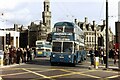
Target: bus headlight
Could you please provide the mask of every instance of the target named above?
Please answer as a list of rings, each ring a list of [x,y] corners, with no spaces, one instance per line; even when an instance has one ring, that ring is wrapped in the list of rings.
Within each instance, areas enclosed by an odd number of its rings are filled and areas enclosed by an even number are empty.
[[[55,57],[55,54],[52,56]]]
[[[68,58],[71,58],[71,55],[68,55]]]

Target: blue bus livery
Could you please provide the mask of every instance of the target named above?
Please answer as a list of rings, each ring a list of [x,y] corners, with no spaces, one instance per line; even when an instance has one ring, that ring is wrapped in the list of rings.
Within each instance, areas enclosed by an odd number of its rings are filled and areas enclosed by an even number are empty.
[[[85,57],[82,55],[86,55],[86,54],[82,52],[86,52],[83,50],[84,46],[84,34],[80,28],[81,27],[79,27],[73,23],[71,22],[57,22],[54,26],[54,30],[52,34],[52,52],[50,58],[51,65],[53,65],[57,63],[70,63],[74,66],[78,63],[84,60]]]

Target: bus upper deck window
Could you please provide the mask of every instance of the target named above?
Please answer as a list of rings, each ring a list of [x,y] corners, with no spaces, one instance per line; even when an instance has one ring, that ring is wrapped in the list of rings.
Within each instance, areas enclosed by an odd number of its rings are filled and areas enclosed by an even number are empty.
[[[73,32],[73,28],[68,28],[66,27],[64,31],[67,32],[71,32],[72,33]]]
[[[56,32],[63,32],[63,28],[61,27],[57,27],[56,30]]]

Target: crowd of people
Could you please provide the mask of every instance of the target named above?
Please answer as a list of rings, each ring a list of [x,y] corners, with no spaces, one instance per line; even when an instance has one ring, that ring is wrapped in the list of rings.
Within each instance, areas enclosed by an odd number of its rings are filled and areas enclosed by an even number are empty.
[[[106,54],[104,50],[100,48],[95,50],[91,48],[89,51],[90,59],[91,63],[90,67],[95,66],[95,57],[99,57],[99,63],[102,64],[106,64],[106,60],[107,62],[106,58],[107,60],[106,55]],[[119,59],[119,49],[114,50],[116,49],[110,49],[109,52],[109,58],[114,60],[114,64],[118,63],[117,62],[117,59]]]
[[[25,63],[31,61],[33,56],[34,56],[35,59],[35,49],[29,48],[16,48],[12,46],[10,48],[6,47],[4,51],[4,57],[3,62],[4,60],[4,65],[16,64],[20,64],[20,62]]]

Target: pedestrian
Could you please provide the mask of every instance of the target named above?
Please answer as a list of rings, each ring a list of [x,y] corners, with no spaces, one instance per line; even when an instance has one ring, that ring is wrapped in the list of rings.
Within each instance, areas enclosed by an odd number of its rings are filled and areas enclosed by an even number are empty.
[[[97,50],[96,48],[95,53],[95,68],[98,69],[99,62],[100,50],[100,49]]]
[[[26,58],[27,52],[26,48],[24,48],[23,53],[23,62],[26,63]]]
[[[9,51],[9,65],[12,64],[13,64],[13,50],[10,46]]]
[[[90,70],[93,65],[94,67],[94,54],[95,56],[93,49],[92,49],[89,51],[91,64],[89,68]]]
[[[100,63],[103,64],[104,64],[103,55],[104,57],[104,51],[105,50],[101,49],[100,54]]]
[[[116,64],[118,58],[119,50],[117,49],[114,53],[114,64]]]
[[[18,48],[16,53],[17,57],[17,62],[15,63],[20,64],[20,59],[22,55],[22,50],[19,48]]]
[[[17,59],[16,52],[16,48],[14,46],[13,51],[13,63],[16,63],[16,57]]]
[[[4,53],[4,64],[7,65],[9,64],[9,50],[6,46]]]
[[[34,47],[34,58],[36,58],[36,49]]]
[[[83,48],[81,52],[82,56],[81,54],[82,58],[82,61],[85,61],[86,59],[86,52],[84,48]]]
[[[31,49],[29,47],[27,50],[27,61],[28,63],[31,59],[32,61]]]

